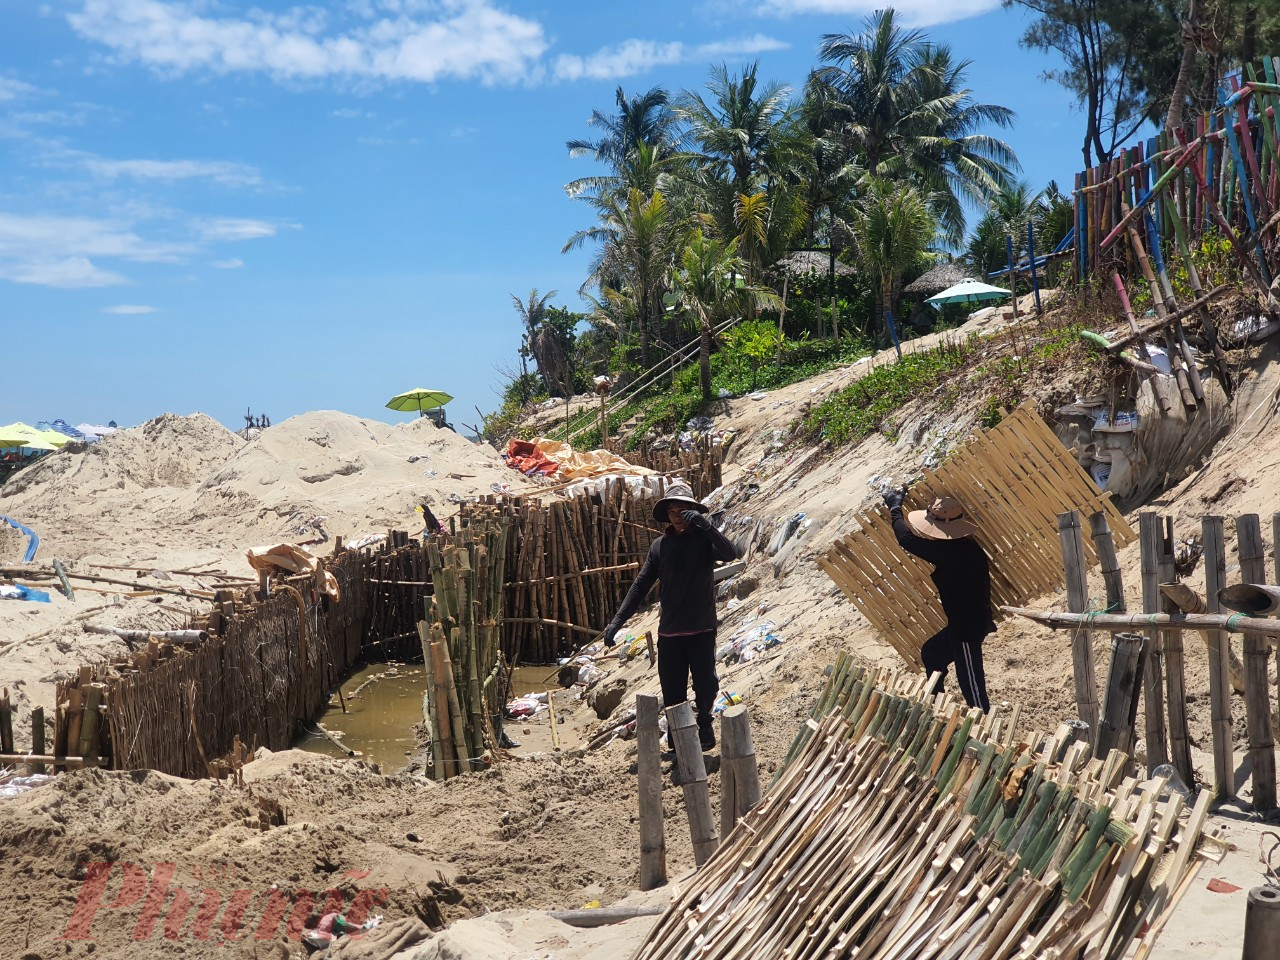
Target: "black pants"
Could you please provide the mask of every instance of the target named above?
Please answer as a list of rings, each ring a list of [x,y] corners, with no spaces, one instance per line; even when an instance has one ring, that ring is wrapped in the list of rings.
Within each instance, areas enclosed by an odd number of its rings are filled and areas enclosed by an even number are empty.
[[[949,666],[954,662],[960,689],[968,706],[979,706],[984,712],[989,711],[990,706],[986,688],[982,652],[982,643],[986,634],[959,630],[949,625],[928,640],[921,649],[921,658],[926,674],[941,673],[941,677],[931,692],[936,693],[942,690]]]
[[[688,681],[691,675],[695,702],[697,723],[700,729],[712,729],[712,712],[719,689],[715,663],[715,646],[716,634],[714,630],[686,636],[658,636],[658,671],[664,706],[670,707],[688,700]]]

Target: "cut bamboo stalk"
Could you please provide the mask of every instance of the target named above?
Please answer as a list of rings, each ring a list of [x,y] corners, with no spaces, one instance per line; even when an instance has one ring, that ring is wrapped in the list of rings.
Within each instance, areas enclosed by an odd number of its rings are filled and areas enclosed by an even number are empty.
[[[1073,613],[1085,613],[1088,608],[1087,571],[1079,513],[1073,510],[1058,514],[1058,526],[1068,598],[1068,607]],[[1072,651],[1075,685],[1077,715],[1092,733],[1098,729],[1099,710],[1098,706],[1091,631],[1085,627],[1072,632]]]
[[[665,840],[663,826],[660,757],[659,699],[651,695],[638,695],[636,699],[636,723],[638,754],[637,765],[640,827],[640,890],[650,890],[666,882]]]
[[[1100,571],[1105,585],[1107,601],[1106,612],[1125,612],[1126,606],[1122,573],[1120,569],[1114,539],[1105,512],[1097,511],[1090,516],[1091,539],[1100,562]]]
[[[1245,636],[1244,644],[1246,719],[1252,765],[1253,804],[1256,811],[1266,812],[1276,808],[1276,771],[1268,673],[1270,645],[1258,636]],[[1237,517],[1237,548],[1242,578],[1248,583],[1265,583],[1266,570],[1259,515],[1247,514]]]
[[[45,751],[45,743],[46,735],[44,717],[44,708],[40,706],[35,706],[31,714],[32,738],[32,754],[43,755]],[[39,774],[44,773],[45,768],[43,763],[34,763],[31,767],[33,773]]]
[[[1209,653],[1211,692],[1216,684],[1220,692],[1214,703],[1215,797],[1222,801],[1235,796],[1233,747],[1232,749],[1230,695],[1223,681],[1223,674],[1233,654],[1228,633],[1221,629],[1212,629],[1212,625],[1206,625]],[[1218,595],[1225,583],[1226,569],[1223,517],[1205,516],[1202,520],[1202,542],[1206,589],[1204,602],[1210,616],[1220,609]]]
[[[1195,771],[1191,757],[1191,744],[1187,713],[1185,682],[1184,637],[1179,631],[1162,631],[1161,641],[1165,656],[1166,699],[1168,711],[1169,749],[1171,763],[1186,784],[1195,784]],[[1158,571],[1159,575],[1157,587],[1160,609],[1167,614],[1178,613],[1179,607],[1159,589],[1159,583],[1175,582],[1177,577],[1173,554],[1174,536],[1172,517],[1165,519],[1164,535],[1159,541]]]
[[[687,701],[666,708],[668,727],[673,733],[680,779],[689,821],[696,866],[702,866],[715,851],[719,843],[716,832],[707,782],[707,777],[692,705]]]
[[[736,824],[760,801],[761,794],[758,770],[747,708],[741,704],[727,708],[721,715],[721,838],[727,838]]]

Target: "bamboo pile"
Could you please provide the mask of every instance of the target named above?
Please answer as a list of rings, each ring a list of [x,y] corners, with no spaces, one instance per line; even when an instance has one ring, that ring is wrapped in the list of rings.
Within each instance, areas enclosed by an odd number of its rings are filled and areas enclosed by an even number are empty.
[[[683,480],[692,488],[696,499],[704,499],[722,484],[722,448],[704,440],[691,450],[677,449],[673,451],[646,449],[625,453],[626,459],[635,465],[645,467],[666,478]]]
[[[943,494],[957,498],[978,528],[976,537],[990,560],[993,605],[1018,606],[1063,584],[1057,514],[1071,510],[1105,515],[1117,547],[1133,541],[1134,531],[1027,403],[993,429],[978,433],[910,489],[904,510],[921,509]],[[911,666],[921,670],[919,651],[924,642],[946,625],[931,579],[932,565],[909,555],[897,545],[887,509],[880,504],[855,516],[860,529],[836,541],[818,563],[856,608]],[[1088,563],[1098,562],[1094,546],[1085,544]]]
[[[652,518],[652,498],[636,496],[621,479],[607,479],[600,494],[542,503],[530,498],[486,499],[480,505],[463,504],[462,516],[467,523],[476,510],[500,509],[510,526],[512,548],[506,555],[503,648],[510,663],[549,663],[568,654],[601,633],[622,602],[651,545],[664,529]]]
[[[467,525],[453,538],[433,538],[427,542],[434,593],[427,607],[429,619],[417,623],[426,668],[427,692],[424,702],[424,718],[430,730],[433,777],[438,780],[485,767],[495,748],[508,686],[499,637],[503,606],[503,578],[508,540],[507,519],[498,508],[473,511]]]
[[[1202,864],[1195,851],[1209,806],[1205,793],[1184,822],[1181,796],[1163,794],[1164,781],[1118,780],[1125,758],[1115,751],[1104,760],[1090,759],[1088,744],[1072,741],[1067,724],[1055,732],[1018,734],[1016,713],[1007,723],[995,713],[962,712],[948,696],[927,697],[925,678],[886,671],[866,672],[842,655],[823,696],[767,795],[685,887],[633,956],[638,960],[678,958],[846,958],[865,960],[960,958],[981,960],[1084,955],[1117,960],[1135,946],[1143,958]]]

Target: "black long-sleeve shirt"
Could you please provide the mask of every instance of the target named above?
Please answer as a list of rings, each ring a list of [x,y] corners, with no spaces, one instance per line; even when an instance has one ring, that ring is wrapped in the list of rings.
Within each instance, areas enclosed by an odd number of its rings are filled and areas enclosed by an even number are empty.
[[[995,630],[991,609],[991,591],[988,559],[981,546],[969,536],[949,541],[920,537],[909,526],[900,506],[890,510],[896,541],[907,552],[934,565],[931,578],[938,592],[944,612],[951,627],[957,630],[982,636]]]
[[[655,581],[661,581],[659,636],[684,635],[714,630],[717,624],[713,573],[715,561],[732,561],[739,555],[733,544],[714,525],[702,530],[691,525],[681,534],[669,525],[663,535],[653,542],[644,563],[611,624],[618,629],[636,612]]]

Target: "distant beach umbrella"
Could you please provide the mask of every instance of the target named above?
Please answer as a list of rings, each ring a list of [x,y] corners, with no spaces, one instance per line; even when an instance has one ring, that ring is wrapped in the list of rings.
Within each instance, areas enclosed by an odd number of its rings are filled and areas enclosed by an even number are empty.
[[[56,442],[41,431],[27,424],[19,422],[0,427],[0,448],[21,448],[50,451],[62,446],[69,438],[58,435],[61,442]]]
[[[936,307],[940,307],[947,304],[972,302],[999,299],[1010,296],[1010,291],[971,279],[964,279],[959,283],[946,289],[931,297],[927,298],[926,302]]]
[[[414,389],[395,395],[386,403],[386,407],[395,410],[404,412],[417,411],[421,414],[426,411],[442,407],[453,399],[452,395],[440,390],[432,390],[421,388]]]

